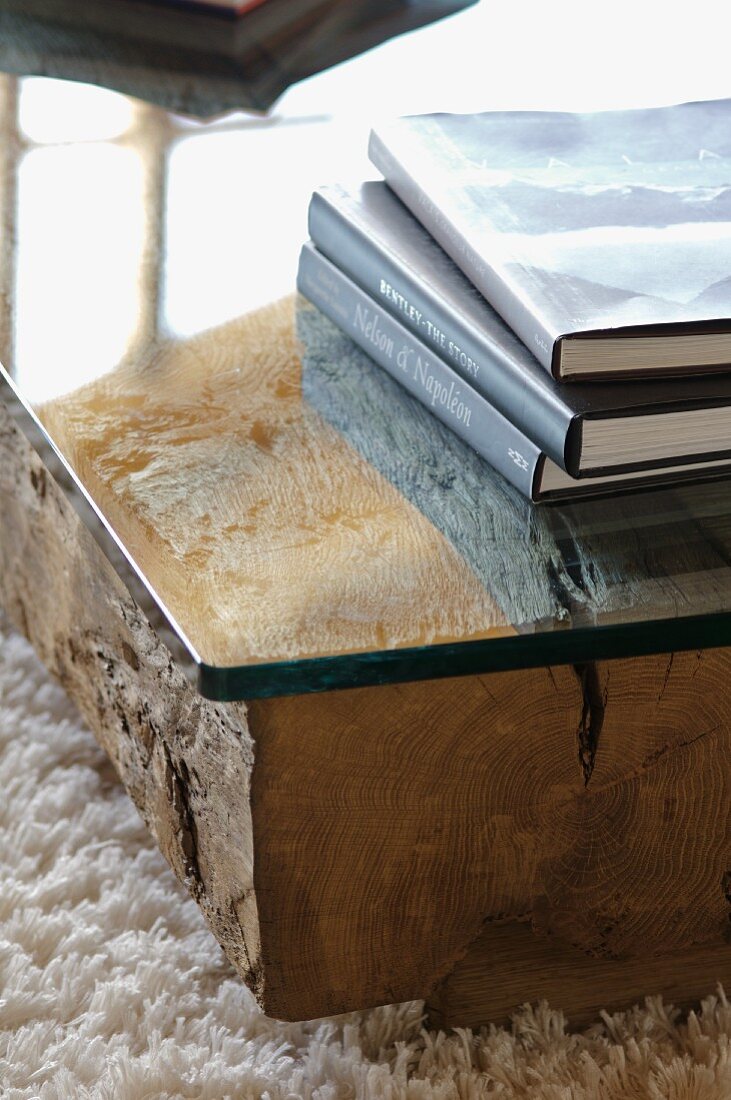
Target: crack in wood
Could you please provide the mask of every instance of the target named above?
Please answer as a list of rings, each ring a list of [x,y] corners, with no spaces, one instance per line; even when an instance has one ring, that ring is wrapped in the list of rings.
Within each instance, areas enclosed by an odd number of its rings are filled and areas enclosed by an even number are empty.
[[[725,900],[729,907],[728,921],[731,923],[731,868],[730,870],[726,870],[722,878],[722,889]]]
[[[565,534],[563,538],[556,538],[556,544],[562,555],[562,565],[567,575],[580,593],[585,596],[588,591],[582,564],[580,551],[574,538]]]
[[[139,659],[134,649],[126,641],[122,641],[122,654],[126,662],[133,671],[138,671],[140,666],[139,663]]]
[[[47,488],[46,473],[44,467],[32,468],[30,472],[30,478],[34,490],[41,499],[45,499]]]
[[[198,861],[198,850],[197,827],[189,799],[189,776],[186,764],[182,759],[176,767],[168,746],[162,741],[169,792],[169,803],[175,815],[188,885],[196,899],[206,892]]]
[[[228,908],[231,918],[239,929],[245,964],[244,980],[256,997],[262,997],[264,993],[265,976],[263,963],[261,959],[253,959],[249,948],[247,935],[239,915],[239,906],[245,906],[251,896],[256,901],[255,891],[251,887],[239,898],[230,900]]]
[[[553,558],[549,558],[546,563],[546,576],[550,590],[557,605],[558,605],[554,616],[557,621],[564,622],[571,622],[571,609],[574,602],[557,565]]]
[[[485,681],[485,677],[479,677],[478,680],[481,688],[493,704],[497,704],[499,702],[494,695],[490,690]]]
[[[585,788],[588,784],[594,769],[601,731],[604,722],[607,694],[601,690],[596,662],[573,665],[581,686],[583,700],[582,711],[578,729],[578,756],[583,775]]]
[[[706,738],[712,737],[725,730],[723,724],[717,724],[698,735],[686,741],[663,745],[661,750],[646,757],[641,766],[602,783],[598,786],[594,785],[592,789],[595,795],[606,793],[626,785],[630,785],[658,766],[666,754],[678,752]],[[573,792],[564,799],[553,801],[538,800],[533,804],[538,809],[542,809],[549,805],[558,812],[576,800],[580,796]]]
[[[670,679],[675,653],[670,653],[662,686],[658,696],[658,702],[661,701],[667,688]]]
[[[644,771],[655,764],[667,753],[671,751],[677,751],[694,744],[703,739],[716,733],[721,727],[721,723],[718,723],[709,729],[705,730],[693,737],[685,740],[673,743],[667,742],[646,757],[643,762],[642,769]]]

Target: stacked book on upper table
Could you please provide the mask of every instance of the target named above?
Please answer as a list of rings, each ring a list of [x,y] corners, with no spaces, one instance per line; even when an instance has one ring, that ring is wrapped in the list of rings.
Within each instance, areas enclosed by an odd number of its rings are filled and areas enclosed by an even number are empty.
[[[310,241],[301,252],[299,290],[408,390],[529,498],[539,501],[725,474],[731,465],[731,100],[638,110],[581,114],[534,112],[418,116],[399,120],[371,133],[370,157],[386,181],[319,188],[310,204]]]

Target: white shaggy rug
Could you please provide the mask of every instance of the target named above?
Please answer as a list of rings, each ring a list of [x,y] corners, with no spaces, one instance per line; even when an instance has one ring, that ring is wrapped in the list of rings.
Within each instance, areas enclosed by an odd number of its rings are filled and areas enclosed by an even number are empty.
[[[519,1014],[511,1029],[434,1035],[422,1031],[420,1002],[303,1025],[284,1025],[265,1019],[226,962],[192,901],[184,894],[155,848],[100,750],[61,690],[51,682],[25,642],[0,622],[0,1042],[0,1095],[3,1100],[143,1100],[147,1098],[261,1098],[265,1100],[470,1100],[474,1098],[542,1100],[731,1100],[731,1005],[714,992],[686,1022],[656,1000],[629,1014],[606,1019],[585,1035],[567,1034],[560,1014],[545,1006]]]

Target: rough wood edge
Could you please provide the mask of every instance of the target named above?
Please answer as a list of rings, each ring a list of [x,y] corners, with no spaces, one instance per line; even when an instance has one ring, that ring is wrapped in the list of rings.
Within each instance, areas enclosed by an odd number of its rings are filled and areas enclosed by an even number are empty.
[[[253,889],[253,845],[249,791],[254,752],[244,705],[216,706],[198,695],[49,472],[0,401],[0,600],[14,625],[28,637],[45,665],[69,693],[115,766],[124,785],[174,871],[199,904],[229,959],[260,998],[262,994],[258,917]]]

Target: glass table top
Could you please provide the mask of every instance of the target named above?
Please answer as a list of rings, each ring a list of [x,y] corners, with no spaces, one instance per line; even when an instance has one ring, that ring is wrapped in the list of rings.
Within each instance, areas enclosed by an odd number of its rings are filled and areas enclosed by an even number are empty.
[[[217,699],[246,698],[731,643],[731,479],[563,505],[532,506],[406,395],[293,290],[298,253],[306,235],[306,207],[314,186],[373,175],[365,156],[368,128],[377,118],[416,110],[545,107],[586,109],[726,96],[719,44],[718,63],[686,67],[700,18],[665,29],[665,61],[649,87],[638,44],[608,32],[625,62],[623,86],[616,87],[617,55],[577,61],[583,80],[556,72],[550,49],[562,40],[544,13],[524,51],[531,73],[506,49],[484,73],[484,50],[489,34],[515,44],[526,16],[519,3],[499,11],[481,4],[293,87],[266,117],[237,112],[203,122],[94,86],[37,78],[0,77],[0,354],[3,396],[35,418],[133,565],[198,666],[200,691]]]

